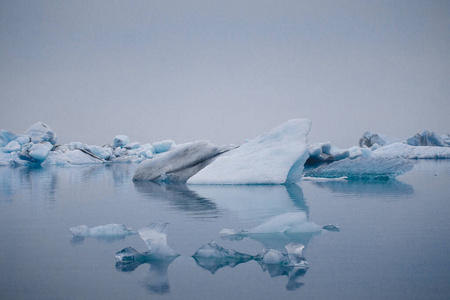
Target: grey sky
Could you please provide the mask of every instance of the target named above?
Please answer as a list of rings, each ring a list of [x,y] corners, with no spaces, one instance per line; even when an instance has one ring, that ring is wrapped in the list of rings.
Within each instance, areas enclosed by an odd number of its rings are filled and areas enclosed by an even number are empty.
[[[207,138],[216,143],[241,143],[291,118],[308,117],[313,123],[310,141],[329,141],[343,147],[354,145],[366,130],[405,138],[425,129],[441,132],[450,130],[450,1],[132,1],[0,1],[0,128],[21,133],[38,120],[45,122],[57,133],[60,143],[75,141],[101,145],[112,141],[116,134],[127,134],[132,141],[151,142],[170,138],[179,143]]]

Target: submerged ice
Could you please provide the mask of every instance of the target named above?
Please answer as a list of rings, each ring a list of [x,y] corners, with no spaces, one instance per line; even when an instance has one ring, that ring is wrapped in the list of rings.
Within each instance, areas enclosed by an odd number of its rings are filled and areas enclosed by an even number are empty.
[[[128,228],[123,224],[106,224],[108,225],[103,225],[90,228],[85,225],[80,225],[75,227],[71,227],[70,230],[74,236],[89,237],[103,237],[120,236],[124,236],[137,234],[137,232],[132,230]]]
[[[353,159],[348,159],[337,161],[327,165],[322,166],[311,171],[305,173],[305,177],[312,177],[335,178],[346,177],[349,179],[376,179],[385,180],[394,178],[399,175],[409,171],[413,168],[415,162],[399,158],[381,158],[372,156],[370,157],[360,157]]]
[[[231,235],[241,235],[264,234],[278,233],[287,234],[291,234],[313,232],[320,232],[322,228],[318,225],[313,222],[309,221],[307,216],[305,212],[290,212],[288,213],[282,214],[271,218],[257,226],[253,228],[249,229],[242,229],[238,230],[228,229],[223,229],[220,233]]]

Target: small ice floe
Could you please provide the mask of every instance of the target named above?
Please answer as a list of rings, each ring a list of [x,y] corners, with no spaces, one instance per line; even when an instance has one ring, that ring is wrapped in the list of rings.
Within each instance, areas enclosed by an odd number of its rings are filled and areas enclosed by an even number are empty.
[[[145,227],[141,228],[138,232],[140,236],[144,241],[149,249],[150,250],[142,253],[131,247],[125,248],[115,254],[116,261],[120,263],[132,263],[130,262],[144,263],[149,261],[164,260],[180,256],[174,250],[167,245],[167,231],[168,223],[159,221],[159,222],[152,223]]]
[[[323,229],[329,231],[333,231],[338,232],[340,231],[340,227],[336,224],[326,224],[322,226]]]

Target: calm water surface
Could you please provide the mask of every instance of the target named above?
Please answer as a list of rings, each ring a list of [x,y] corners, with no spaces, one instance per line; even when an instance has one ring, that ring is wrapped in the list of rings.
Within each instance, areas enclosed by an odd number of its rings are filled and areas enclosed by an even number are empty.
[[[391,182],[319,182],[305,181],[293,186],[162,186],[147,182],[133,183],[131,179],[136,165],[122,164],[67,168],[51,167],[36,169],[0,167],[0,299],[294,299],[448,299],[450,292],[450,161],[420,161],[412,171]],[[182,255],[174,260],[123,268],[115,264],[115,252],[130,246],[140,251],[146,251],[146,244],[136,235],[120,239],[74,238],[68,228],[84,224],[90,227],[112,223],[122,223],[136,230],[158,220],[169,222],[168,245]],[[217,241],[221,246],[250,254],[256,254],[264,247],[282,250],[290,241],[306,244],[304,253],[309,265],[308,271],[291,274],[280,268],[263,268],[254,260],[234,266],[199,266],[191,256],[198,248],[212,240]],[[321,225],[329,223],[339,224],[342,231],[290,236],[271,235],[231,240],[218,233],[224,228],[252,228],[272,216],[295,211],[305,211],[311,221]]]

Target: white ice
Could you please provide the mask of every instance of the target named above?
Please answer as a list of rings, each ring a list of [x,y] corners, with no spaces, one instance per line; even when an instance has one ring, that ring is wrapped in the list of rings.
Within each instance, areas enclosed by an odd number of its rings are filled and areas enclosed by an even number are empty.
[[[168,223],[159,221],[159,222],[152,223],[145,227],[141,228],[138,232],[141,237],[145,242],[149,250],[147,254],[155,257],[156,258],[161,258],[178,256],[178,254],[171,248],[167,245],[167,233]]]
[[[115,148],[119,147],[123,147],[127,145],[129,143],[129,139],[128,136],[124,135],[116,135],[113,142],[113,147]]]
[[[137,232],[132,230],[128,228],[123,224],[106,224],[108,225],[103,225],[91,228],[90,228],[85,225],[80,225],[75,227],[71,227],[70,230],[75,236],[90,237],[101,237],[120,236],[124,236],[137,234]]]
[[[300,180],[302,173],[304,164],[309,155],[306,147],[307,136],[311,127],[311,121],[307,119],[293,119],[244,144],[239,147],[217,157],[215,161],[187,180],[187,184],[285,184],[294,183]]]
[[[53,145],[55,145],[57,141],[57,137],[53,130],[51,130],[49,126],[42,122],[37,122],[29,128],[29,129],[26,133],[33,143],[49,142]]]
[[[386,159],[390,158],[399,157],[406,159],[450,159],[450,147],[424,146],[412,146],[407,144],[401,143],[395,143],[376,149],[372,154],[372,156]]]
[[[171,140],[164,140],[162,141],[153,143],[154,154],[155,153],[161,153],[169,151],[174,145],[175,147],[175,142]]]

